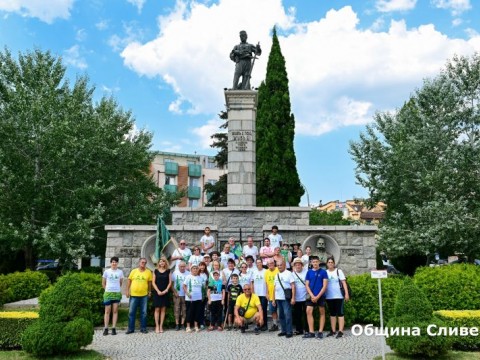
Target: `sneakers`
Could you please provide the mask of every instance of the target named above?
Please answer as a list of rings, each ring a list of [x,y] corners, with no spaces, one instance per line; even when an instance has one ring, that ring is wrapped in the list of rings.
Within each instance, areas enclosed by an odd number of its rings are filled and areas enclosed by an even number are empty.
[[[293,334],[291,333],[287,334],[286,333],[286,338],[292,338],[293,336]]]
[[[143,334],[147,334],[148,332],[148,330],[146,329],[142,329],[141,332]]]
[[[331,337],[336,335],[336,332],[331,331],[325,336],[327,337]]]
[[[113,335],[117,335],[116,329],[114,328],[112,328],[112,330],[111,334]]]
[[[274,324],[273,324],[271,328],[268,330],[271,332],[277,331],[279,330],[278,325]]]
[[[268,329],[268,327],[264,325],[260,328],[260,331],[264,332],[262,331],[267,331]]]
[[[315,338],[315,334],[314,333],[306,332],[303,336],[302,338],[306,339],[311,338]]]
[[[286,336],[287,334],[285,332],[281,332],[277,334],[277,336],[282,337],[282,336]]]
[[[103,332],[103,336],[105,336],[109,334],[109,332],[108,328],[105,328]]]
[[[205,330],[205,326],[203,325],[201,325],[200,328],[201,331]]]
[[[131,330],[129,328],[126,332],[127,335],[130,334],[134,333],[134,330]]]
[[[240,327],[241,333],[245,333],[245,326],[242,326]]]
[[[339,331],[337,334],[336,338],[340,338],[344,336],[343,332]]]
[[[254,330],[255,335],[258,335],[260,333],[260,329],[257,327],[255,327]]]
[[[315,337],[318,339],[323,339],[323,336],[324,338],[323,332],[318,332]]]
[[[179,324],[177,324],[175,328],[176,331],[179,331],[181,328]]]

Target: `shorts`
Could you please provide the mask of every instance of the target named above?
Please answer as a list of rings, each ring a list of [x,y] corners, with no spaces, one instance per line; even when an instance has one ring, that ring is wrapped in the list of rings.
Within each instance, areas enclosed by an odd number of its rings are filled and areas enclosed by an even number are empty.
[[[271,300],[270,302],[269,300],[268,305],[268,309],[270,313],[276,313],[277,311],[277,305],[274,306]]]
[[[120,303],[122,296],[121,292],[105,292],[103,298],[103,303],[105,306],[109,306],[116,303]]]
[[[228,315],[232,314],[233,316],[234,312],[235,302],[231,302],[230,304],[229,302],[228,309],[228,313],[227,313]]]
[[[343,317],[344,315],[344,299],[328,299],[326,300],[330,314],[331,317]]]
[[[306,306],[317,307],[325,307],[325,297],[322,297],[315,303],[310,300],[307,300],[306,302]]]

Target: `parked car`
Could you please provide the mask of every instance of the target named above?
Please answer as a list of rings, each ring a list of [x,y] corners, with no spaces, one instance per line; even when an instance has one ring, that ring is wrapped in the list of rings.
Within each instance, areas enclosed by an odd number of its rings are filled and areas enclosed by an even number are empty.
[[[52,270],[59,271],[63,269],[74,270],[78,270],[78,266],[76,263],[72,262],[68,262],[61,265],[59,259],[55,260],[39,260],[36,267],[36,270]]]

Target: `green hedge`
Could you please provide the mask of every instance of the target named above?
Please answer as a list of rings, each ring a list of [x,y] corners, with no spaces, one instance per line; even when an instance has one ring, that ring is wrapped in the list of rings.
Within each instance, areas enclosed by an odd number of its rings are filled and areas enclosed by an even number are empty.
[[[435,315],[444,321],[449,328],[458,328],[463,327],[480,329],[480,310],[467,310],[449,311],[444,310],[440,311],[436,311]],[[453,336],[453,348],[459,350],[475,351],[480,350],[480,336]]]
[[[478,289],[480,282],[480,266],[476,266],[471,264],[459,264],[455,265],[450,265],[435,267],[424,267],[418,269],[414,276],[414,282],[425,294],[431,303],[434,310],[469,310],[480,309],[480,292]]]
[[[24,331],[27,327],[37,321],[38,317],[38,313],[34,312],[0,312],[0,350],[6,350],[21,349],[21,338]]]
[[[24,272],[17,272],[5,275],[0,275],[0,305],[7,303],[38,297],[42,291],[50,286],[49,278],[45,274],[35,271],[30,271],[28,270]]]
[[[348,277],[348,281],[352,289],[353,295],[352,300],[347,303],[345,307],[345,319],[349,324],[358,323],[380,325],[380,317],[378,295],[378,279],[372,279],[370,273]],[[391,275],[387,278],[381,280],[383,313],[385,324],[393,315],[395,300],[399,290],[403,283],[404,276],[400,275]]]

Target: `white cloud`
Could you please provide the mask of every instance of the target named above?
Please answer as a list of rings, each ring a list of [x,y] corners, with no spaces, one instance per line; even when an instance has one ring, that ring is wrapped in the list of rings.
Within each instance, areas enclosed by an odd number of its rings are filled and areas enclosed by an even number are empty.
[[[38,18],[42,21],[51,24],[56,18],[67,19],[70,17],[70,11],[75,0],[50,0],[46,1],[38,0],[0,0],[0,11],[13,12],[17,13],[24,17],[33,17]]]
[[[88,66],[85,59],[80,53],[80,49],[79,45],[75,45],[70,48],[64,51],[63,59],[66,65],[71,65],[82,70],[86,69]]]
[[[173,143],[168,141],[164,141],[160,143],[160,149],[161,147],[162,151],[169,152],[181,152],[182,150],[182,146],[177,143]]]
[[[142,10],[143,6],[146,1],[147,0],[127,0],[127,2],[137,7],[138,13],[140,14]]]
[[[377,0],[375,6],[378,11],[383,12],[406,11],[414,9],[416,4],[417,0]]]
[[[112,94],[120,91],[120,87],[117,86],[109,87],[105,85],[102,85],[102,90],[105,94],[106,93]]]
[[[452,26],[455,27],[456,27],[462,24],[463,22],[464,21],[460,18],[456,18],[452,20]]]
[[[108,41],[109,46],[111,46],[113,50],[117,52],[125,48],[129,44],[139,41],[143,40],[143,29],[139,28],[137,22],[133,21],[131,22],[124,22],[123,27],[124,35],[122,36],[115,34],[110,37]]]
[[[238,41],[238,31],[244,29],[248,31],[250,43],[255,43],[260,40],[264,53],[256,62],[252,77],[252,86],[258,86],[265,77],[266,65],[271,44],[270,32],[273,24],[278,24],[279,33],[286,29],[288,35],[279,37],[282,51],[286,59],[293,111],[295,115],[297,134],[317,135],[345,126],[364,124],[372,118],[374,111],[390,110],[402,105],[416,87],[420,86],[423,78],[436,75],[445,62],[455,54],[469,54],[480,50],[480,37],[474,35],[468,40],[449,38],[428,24],[408,29],[404,21],[393,21],[381,32],[360,28],[357,14],[349,7],[329,11],[321,20],[298,24],[293,17],[293,12],[284,10],[281,0],[245,0],[241,2],[234,0],[221,0],[216,4],[206,5],[191,1],[178,1],[176,9],[168,16],[159,18],[159,32],[156,38],[144,43],[137,41],[130,42],[121,53],[125,64],[141,76],[158,77],[171,86],[178,98],[169,106],[171,111],[177,113],[190,113],[215,114],[224,109],[225,100],[222,88],[231,87],[235,64],[227,58],[232,48]],[[236,15],[249,7],[258,8],[248,17],[240,17]],[[205,128],[212,134],[209,124],[198,128],[193,131],[200,135]]]
[[[85,29],[78,29],[76,33],[75,39],[80,42],[83,41],[85,41],[87,37],[87,33]]]
[[[453,16],[456,16],[467,10],[471,9],[471,7],[470,0],[431,0],[431,2],[435,7],[443,9],[450,10]]]
[[[218,118],[216,119],[211,119],[205,124],[199,127],[191,129],[191,132],[197,136],[199,140],[198,140],[197,144],[199,144],[202,149],[211,149],[210,145],[214,142],[211,138],[212,134],[221,132],[225,132],[226,130],[218,128],[226,121]]]
[[[95,25],[96,28],[101,31],[106,30],[108,27],[108,20],[102,20],[98,22]]]

